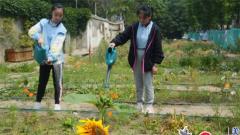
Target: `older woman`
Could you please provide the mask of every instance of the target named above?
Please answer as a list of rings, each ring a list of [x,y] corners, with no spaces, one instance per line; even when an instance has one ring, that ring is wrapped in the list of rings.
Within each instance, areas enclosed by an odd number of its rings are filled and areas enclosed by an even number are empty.
[[[129,52],[128,59],[130,65],[133,70],[135,81],[137,97],[137,109],[142,112],[144,112],[143,107],[143,103],[145,102],[146,106],[145,112],[150,113],[154,113],[153,103],[154,101],[153,75],[157,73],[157,64],[161,64],[164,57],[162,49],[162,44],[160,30],[156,23],[152,22],[152,9],[145,5],[138,7],[137,14],[140,22],[135,23],[130,26],[126,28],[126,30],[118,35],[110,42],[109,47],[116,47],[125,43],[129,40],[131,40],[130,48]],[[144,92],[145,94],[145,100],[144,99]],[[143,90],[145,86],[145,91]]]

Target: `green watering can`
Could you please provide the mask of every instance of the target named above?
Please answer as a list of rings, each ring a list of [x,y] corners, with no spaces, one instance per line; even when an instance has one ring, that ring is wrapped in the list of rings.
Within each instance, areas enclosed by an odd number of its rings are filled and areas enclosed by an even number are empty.
[[[117,52],[115,48],[113,48],[109,47],[106,51],[105,61],[107,65],[107,70],[106,79],[104,85],[105,88],[109,88],[109,86],[110,72],[112,67],[116,61],[117,57]]]
[[[44,47],[37,44],[35,44],[34,47],[34,58],[37,62],[39,65],[44,64],[46,62],[47,58],[47,52],[45,48]]]

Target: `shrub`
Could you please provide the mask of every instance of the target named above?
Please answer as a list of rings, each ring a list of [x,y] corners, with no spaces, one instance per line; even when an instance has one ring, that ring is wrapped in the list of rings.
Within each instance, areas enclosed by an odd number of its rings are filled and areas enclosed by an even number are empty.
[[[31,39],[28,35],[24,34],[23,34],[19,36],[19,40],[17,44],[18,46],[18,47],[22,48],[26,47],[30,47],[33,46],[34,43],[32,39],[31,41]]]
[[[18,40],[18,33],[19,33],[15,25],[14,24],[14,19],[10,18],[4,18],[0,20],[0,44],[8,45],[10,46],[14,46],[15,44]]]
[[[205,51],[213,49],[217,49],[218,47],[214,44],[207,42],[190,42],[182,46],[182,50],[187,53],[192,52],[193,52],[194,55],[194,52],[193,51],[198,49],[202,49],[200,50]]]
[[[229,71],[239,72],[240,70],[240,60],[238,59],[234,59],[232,60],[227,62],[225,67],[227,68],[224,70],[231,70]]]
[[[184,57],[180,59],[179,62],[180,66],[185,67],[186,66],[195,67],[199,67],[200,66],[199,61],[200,60],[196,57]]]
[[[50,11],[51,5],[47,2],[39,0],[0,0],[0,16],[6,17],[19,18],[23,19],[23,21],[27,21],[24,25],[24,30],[29,29],[30,25],[31,25],[37,22],[42,18],[48,18],[50,14]],[[91,14],[90,10],[85,8],[79,9],[71,8],[67,7],[65,10],[65,14],[63,22],[66,27],[68,31],[72,36],[76,36],[80,32],[85,30],[86,26],[87,23],[90,18]]]
[[[179,61],[180,66],[184,66],[182,67],[187,66],[191,66],[192,64],[192,59],[189,57],[183,57],[185,58],[181,58]]]
[[[223,58],[224,57],[220,56],[208,55],[210,56],[194,57],[184,57],[179,60],[179,65],[183,67],[188,66],[195,68],[200,68],[198,69],[209,71],[216,70],[221,66],[219,66],[223,60]]]
[[[200,58],[201,68],[204,70],[216,70],[219,66],[223,59],[223,57],[210,55],[208,56],[202,57]]]
[[[81,32],[85,30],[86,26],[87,23],[91,16],[91,13],[89,9],[84,8],[80,9],[77,9],[69,7],[65,9],[65,14],[64,19],[63,21],[67,29],[71,34],[73,36],[75,36]]]
[[[33,72],[35,70],[36,64],[36,63],[29,64],[25,63],[23,64],[21,64],[17,66],[11,67],[10,66],[10,71],[13,72],[17,73],[20,72]]]
[[[10,46],[11,47],[17,47],[15,48],[22,47],[31,47],[33,44],[33,42],[30,37],[26,34],[20,34],[20,30],[18,30],[17,25],[16,27],[14,19],[10,18],[2,18],[0,21],[0,43],[6,45]]]
[[[20,17],[26,19],[28,19],[35,22],[39,21],[42,18],[44,18],[48,16],[50,9],[51,5],[50,5],[46,2],[44,2],[40,0],[0,0],[0,16],[5,16],[9,17],[10,16],[15,18],[16,17]]]

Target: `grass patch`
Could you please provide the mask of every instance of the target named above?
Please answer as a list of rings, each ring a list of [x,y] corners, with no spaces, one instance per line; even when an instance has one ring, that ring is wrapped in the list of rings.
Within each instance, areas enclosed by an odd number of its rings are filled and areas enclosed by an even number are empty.
[[[35,68],[37,65],[38,64],[34,63],[29,64],[26,63],[18,65],[15,67],[10,67],[10,71],[13,72],[17,73],[22,72],[33,72]]]

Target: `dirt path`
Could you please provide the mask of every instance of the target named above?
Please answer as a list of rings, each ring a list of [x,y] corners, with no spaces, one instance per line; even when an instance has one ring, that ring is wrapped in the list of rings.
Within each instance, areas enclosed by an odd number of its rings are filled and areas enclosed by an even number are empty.
[[[208,85],[197,86],[189,85],[161,85],[157,88],[160,89],[174,90],[179,91],[202,91],[217,92],[221,92],[221,88],[219,87]]]
[[[158,114],[172,114],[176,111],[176,114],[181,114],[191,116],[214,116],[218,111],[219,115],[219,116],[226,117],[231,117],[232,115],[230,108],[226,106],[222,105],[218,106],[219,107],[209,104],[195,104],[193,105],[155,105],[155,112]],[[89,112],[89,115],[94,114],[98,112],[96,107],[94,105],[87,103],[76,104],[72,104],[64,102],[62,102],[62,110],[69,110],[85,112]],[[0,108],[8,108],[12,106],[16,107],[20,109],[32,109],[32,107],[34,103],[33,101],[23,101],[11,100],[7,100],[5,101],[0,101]],[[45,101],[42,103],[43,109],[50,109],[50,111],[53,107],[53,101],[51,100],[47,100],[49,101]],[[132,106],[134,105],[130,104],[128,105]]]
[[[157,90],[162,90],[162,89],[166,90],[179,91],[202,91],[217,92],[221,92],[222,88],[220,87],[209,85],[194,86],[192,85],[180,85],[170,84],[172,85],[166,84],[160,84],[162,85],[155,86]],[[98,88],[103,86],[103,84],[101,83],[86,83],[81,85],[80,88]],[[111,87],[118,88],[135,87],[134,84],[123,84],[125,85],[119,84],[113,84],[109,86]],[[9,88],[12,84],[8,82],[9,83],[3,84],[5,83],[0,83],[0,89]],[[15,79],[13,78],[17,76],[10,76],[12,77],[8,79]]]
[[[219,116],[226,117],[231,117],[232,115],[232,113],[229,107],[221,105],[217,107],[217,106],[212,105],[208,104],[201,104],[197,105],[164,105],[156,107],[156,108],[160,114],[166,114],[170,113],[173,114],[175,110],[176,114],[181,114],[189,116],[213,116],[217,114],[218,112]]]

